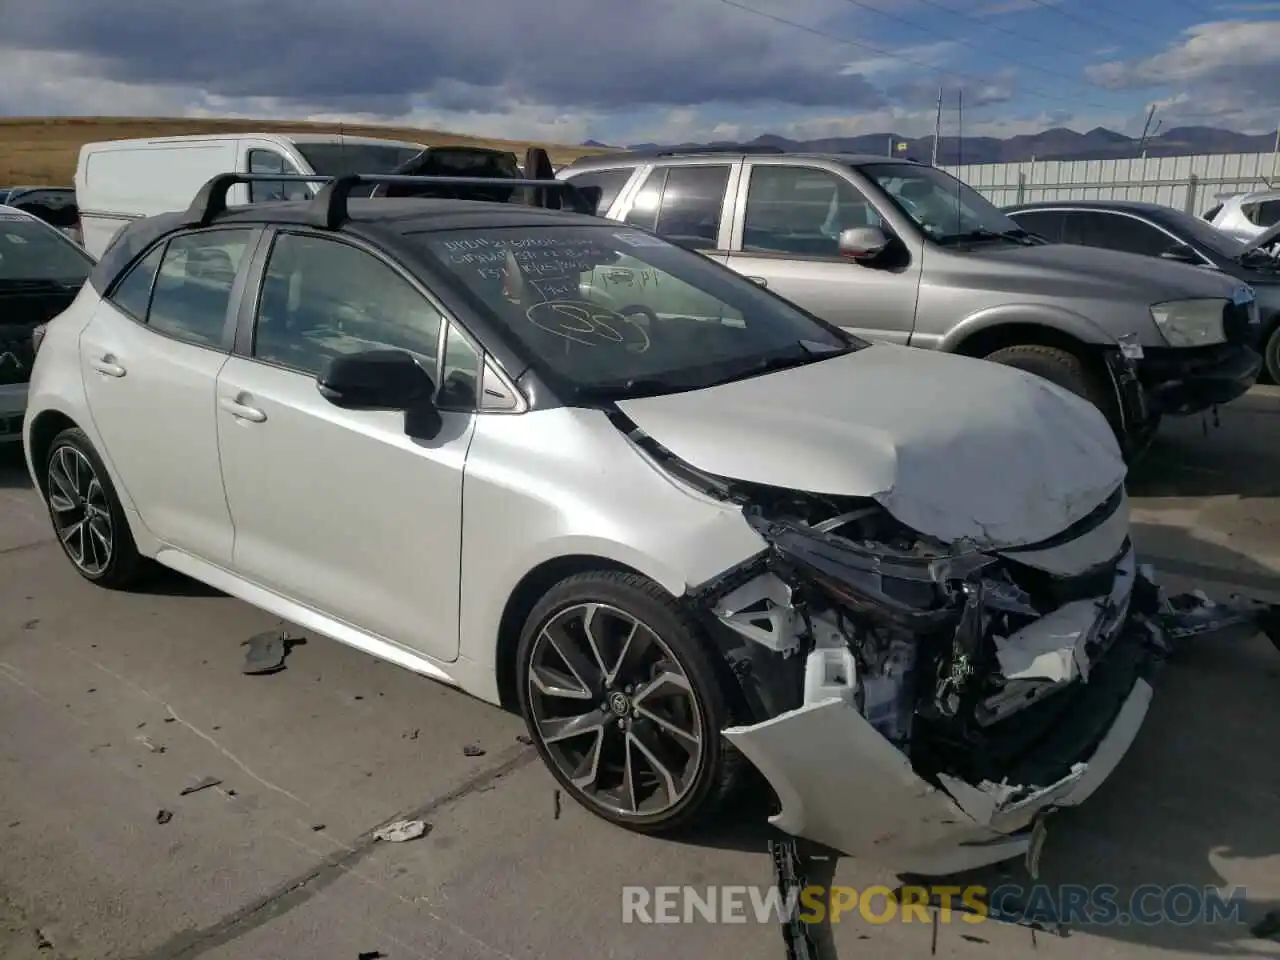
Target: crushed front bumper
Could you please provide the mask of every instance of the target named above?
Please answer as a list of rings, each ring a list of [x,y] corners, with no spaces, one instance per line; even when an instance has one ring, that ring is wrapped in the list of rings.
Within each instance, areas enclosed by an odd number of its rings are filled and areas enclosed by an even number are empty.
[[[757,724],[726,729],[723,735],[766,776],[782,806],[771,822],[781,829],[851,855],[869,857],[899,871],[925,876],[944,875],[1028,855],[1039,820],[1054,810],[1084,803],[1115,769],[1139,732],[1153,695],[1152,674],[1159,661],[1179,643],[1194,637],[1248,637],[1264,631],[1275,640],[1279,618],[1276,606],[1236,598],[1217,605],[1198,593],[1166,598],[1155,584],[1150,568],[1140,568],[1124,626],[1107,655],[1057,697],[1070,698],[999,782],[970,783],[944,774],[928,781],[914,770],[908,756],[879,734],[854,706],[839,698],[811,702]]]
[[[1262,358],[1245,344],[1222,344],[1211,348],[1171,348],[1147,351],[1143,359],[1137,362],[1138,375],[1149,394],[1153,411],[1177,416],[1193,414],[1233,401],[1246,392],[1256,383],[1262,366]]]

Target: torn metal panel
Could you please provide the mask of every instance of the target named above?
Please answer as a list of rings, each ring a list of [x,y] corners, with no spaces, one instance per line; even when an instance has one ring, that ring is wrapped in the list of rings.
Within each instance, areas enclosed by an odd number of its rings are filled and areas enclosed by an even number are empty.
[[[779,653],[794,652],[799,645],[796,615],[792,602],[792,588],[773,573],[765,573],[751,580],[721,597],[712,611],[722,622],[748,639]]]

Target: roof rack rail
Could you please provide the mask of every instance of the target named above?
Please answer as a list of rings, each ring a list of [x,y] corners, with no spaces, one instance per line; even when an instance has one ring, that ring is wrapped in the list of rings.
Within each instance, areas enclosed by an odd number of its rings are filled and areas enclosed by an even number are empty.
[[[557,179],[527,179],[376,174],[351,174],[340,176],[224,173],[211,178],[198,192],[185,214],[183,222],[185,226],[207,226],[227,210],[227,196],[232,186],[242,183],[267,182],[297,182],[326,184],[311,201],[308,210],[310,222],[328,229],[336,229],[349,219],[348,203],[352,189],[363,184],[380,184],[410,186],[445,186],[503,188],[530,188],[530,205],[556,209],[564,208],[590,215],[596,214],[596,204],[587,190]]]
[[[687,155],[716,154],[772,155],[784,154],[788,152],[783,148],[772,145],[744,145],[732,147],[707,145],[657,151],[654,155],[663,157]]]
[[[214,176],[200,188],[184,215],[184,226],[207,226],[227,209],[227,196],[233,186],[243,183],[248,184],[256,182],[282,182],[321,183],[331,181],[332,177],[320,175],[280,174],[225,173]]]

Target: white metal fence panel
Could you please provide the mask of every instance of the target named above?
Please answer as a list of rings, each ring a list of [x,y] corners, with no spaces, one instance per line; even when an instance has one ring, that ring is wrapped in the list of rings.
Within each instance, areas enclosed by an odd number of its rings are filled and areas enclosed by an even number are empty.
[[[973,187],[998,206],[1047,200],[1102,200],[1115,199],[1154,202],[1182,209],[1198,215],[1214,204],[1215,195],[1263,189],[1280,184],[1280,153],[1205,155],[1177,157],[1131,158],[1079,161],[1029,161],[1017,163],[979,164],[945,167],[947,171]]]

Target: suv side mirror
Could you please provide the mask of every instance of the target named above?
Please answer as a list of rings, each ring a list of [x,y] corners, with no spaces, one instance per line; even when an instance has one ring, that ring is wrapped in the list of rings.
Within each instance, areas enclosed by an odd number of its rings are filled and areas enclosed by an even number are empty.
[[[889,244],[889,239],[883,231],[876,227],[857,227],[844,230],[838,236],[838,252],[840,256],[847,257],[856,261],[872,261],[885,251]]]
[[[414,411],[430,404],[435,391],[432,379],[411,355],[404,350],[368,350],[336,357],[328,361],[316,378],[319,391],[324,398],[336,406],[347,409]]]
[[[1201,260],[1194,250],[1188,245],[1184,243],[1179,243],[1164,252],[1159,256],[1162,258],[1190,264],[1200,264]]]

